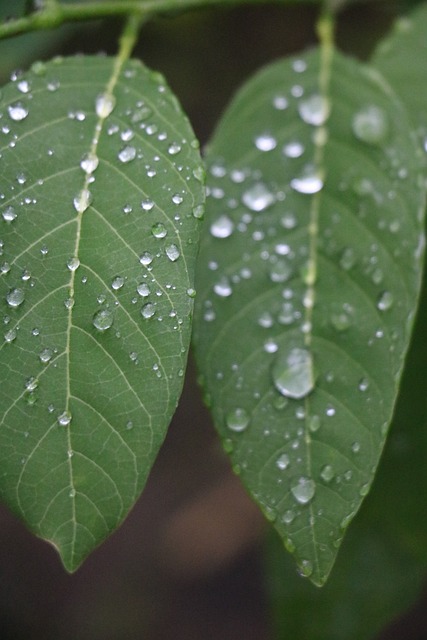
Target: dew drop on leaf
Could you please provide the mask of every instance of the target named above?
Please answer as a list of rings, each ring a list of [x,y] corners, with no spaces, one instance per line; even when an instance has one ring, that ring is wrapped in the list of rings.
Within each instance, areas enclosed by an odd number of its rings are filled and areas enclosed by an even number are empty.
[[[83,158],[80,163],[81,169],[87,174],[91,174],[98,168],[99,160],[95,153],[87,153]]]
[[[274,136],[268,133],[264,133],[256,137],[254,141],[257,149],[264,152],[272,150],[277,146],[277,142]]]
[[[136,155],[136,151],[135,147],[127,145],[118,154],[118,158],[122,163],[126,163],[130,162],[135,159]]]
[[[177,261],[180,256],[180,252],[178,248],[175,244],[170,244],[165,250],[166,254],[170,261],[174,262]]]
[[[12,222],[17,218],[17,214],[13,206],[8,206],[2,213],[3,220],[7,222]]]
[[[310,478],[302,476],[291,486],[291,491],[296,501],[300,504],[304,505],[310,502],[313,498],[315,494],[316,488],[316,483]]]
[[[264,183],[260,182],[255,184],[242,194],[242,201],[251,211],[260,212],[266,209],[274,203],[275,199],[273,194]]]
[[[249,414],[242,408],[237,408],[227,413],[226,418],[226,424],[229,429],[235,432],[242,432],[248,427],[250,420]]]
[[[95,314],[92,321],[93,325],[97,330],[102,332],[105,331],[111,327],[113,323],[113,314],[111,310],[107,309],[102,309]]]
[[[13,308],[17,308],[24,302],[25,296],[24,290],[19,288],[13,288],[6,296],[6,300],[8,305]]]
[[[165,237],[167,234],[167,230],[163,223],[159,222],[152,225],[151,229],[152,235],[156,238],[160,239]]]
[[[60,426],[67,426],[71,423],[72,417],[71,413],[68,411],[64,411],[58,416],[57,421]]]
[[[308,350],[300,348],[293,348],[289,350],[280,352],[275,361],[272,368],[272,375],[274,384],[277,389],[283,396],[295,399],[300,399],[305,397],[313,390],[314,384],[314,378],[312,356]]]
[[[141,315],[146,319],[148,319],[154,316],[155,312],[155,304],[153,303],[146,303],[141,309]]]
[[[394,302],[394,298],[393,294],[389,291],[383,291],[380,295],[377,301],[377,308],[381,311],[385,311],[389,310],[392,306]]]
[[[384,110],[374,105],[370,105],[363,108],[354,115],[352,122],[352,129],[355,136],[360,140],[368,144],[374,145],[378,145],[386,140],[389,130],[389,124],[388,117]]]
[[[290,184],[293,189],[298,192],[304,194],[315,194],[322,190],[324,184],[322,178],[314,165],[309,164],[304,167],[302,172],[299,176],[292,179]]]
[[[327,483],[331,482],[334,477],[335,477],[335,473],[332,466],[329,464],[327,464],[322,467],[320,474],[321,479],[325,482]]]
[[[226,215],[222,215],[212,223],[210,227],[210,233],[215,237],[220,239],[229,237],[232,233],[234,228],[234,224],[232,220]]]
[[[286,454],[282,454],[276,461],[276,466],[281,470],[286,470],[290,464],[290,460],[288,455]]]
[[[330,112],[330,108],[329,101],[323,96],[319,94],[313,94],[313,95],[304,100],[299,103],[298,108],[299,115],[305,123],[317,126],[323,125],[326,121]]]
[[[125,280],[126,279],[122,276],[117,276],[112,280],[111,287],[114,291],[119,290],[124,286]]]
[[[96,114],[101,118],[105,118],[109,116],[112,112],[115,106],[115,102],[116,102],[115,98],[112,94],[104,93],[97,96],[96,100],[95,105]]]
[[[8,112],[11,119],[18,122],[23,120],[27,117],[29,112],[27,107],[21,102],[18,102],[8,106]]]

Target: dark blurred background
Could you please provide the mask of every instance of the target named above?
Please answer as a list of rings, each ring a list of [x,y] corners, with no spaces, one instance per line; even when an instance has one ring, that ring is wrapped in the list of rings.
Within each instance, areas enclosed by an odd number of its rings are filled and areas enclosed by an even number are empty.
[[[327,633],[290,632],[283,623],[277,636],[272,629],[269,600],[274,579],[267,580],[263,570],[266,524],[232,473],[201,401],[191,362],[181,402],[143,495],[122,527],[88,559],[82,568],[72,576],[65,573],[53,549],[33,537],[3,508],[0,512],[0,640],[120,640],[124,639],[173,640],[266,640],[331,638]],[[206,142],[236,88],[265,63],[314,45],[315,6],[291,7],[267,4],[196,12],[159,18],[144,27],[135,55],[142,58],[148,66],[163,72],[185,109],[202,144]],[[4,84],[14,69],[25,69],[32,61],[60,54],[114,52],[120,28],[118,19],[63,27],[55,31],[23,36],[0,44],[0,77]],[[412,4],[389,0],[382,2],[371,1],[351,6],[341,16],[337,38],[341,49],[366,59],[380,36],[387,31],[400,8]],[[402,400],[387,459],[391,469],[398,459],[403,469],[415,446],[399,429],[416,392],[423,409],[411,421],[425,421],[425,399],[417,376],[407,382],[407,399]],[[424,603],[382,632],[381,639],[423,640],[427,635]],[[404,598],[397,592],[382,617],[394,616],[421,588],[426,560],[420,556],[417,568],[405,575]],[[0,17],[19,15],[25,2],[0,0]],[[275,611],[298,606],[298,595],[275,594]],[[281,568],[281,560],[274,565],[286,583],[299,584],[291,561]],[[310,602],[311,593],[316,594],[318,606],[328,606],[328,594],[323,605],[317,590],[309,585],[299,603]],[[300,616],[315,615],[306,609]]]

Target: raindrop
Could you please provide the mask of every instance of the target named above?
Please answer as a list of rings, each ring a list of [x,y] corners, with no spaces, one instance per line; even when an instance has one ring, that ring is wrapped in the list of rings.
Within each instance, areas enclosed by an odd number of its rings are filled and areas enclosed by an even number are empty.
[[[312,563],[308,560],[307,559],[303,559],[299,565],[298,569],[301,576],[302,577],[309,577],[312,575],[313,571],[313,567]]]
[[[377,308],[381,311],[385,311],[389,310],[392,306],[394,302],[394,298],[393,294],[389,291],[385,291],[380,294],[380,295],[377,301]]]
[[[248,427],[250,420],[249,414],[242,408],[237,408],[227,413],[226,418],[226,424],[229,429],[235,432],[242,432]]]
[[[121,289],[124,285],[125,281],[125,277],[121,276],[117,276],[112,280],[111,287],[114,291]]]
[[[275,109],[280,110],[285,110],[288,106],[288,101],[286,97],[282,95],[278,95],[273,98],[273,105]]]
[[[76,491],[73,487],[69,492],[69,496],[70,498],[74,498],[76,495]]]
[[[165,252],[170,261],[174,262],[177,261],[180,256],[180,252],[178,248],[175,244],[172,244],[167,247],[166,246]]]
[[[50,361],[53,356],[53,350],[49,348],[44,348],[39,354],[39,358],[42,363],[46,364]]]
[[[323,180],[316,169],[313,164],[307,164],[304,168],[300,176],[292,179],[290,184],[293,189],[298,192],[304,194],[314,194],[319,192],[323,187]]]
[[[4,338],[5,342],[10,343],[11,343],[16,339],[17,335],[17,331],[14,329],[10,329],[5,333]]]
[[[192,212],[194,217],[199,220],[203,218],[204,214],[204,205],[197,205],[193,210]]]
[[[232,288],[228,279],[228,278],[224,276],[214,285],[213,289],[216,294],[221,297],[229,297],[232,293]]]
[[[285,524],[291,524],[295,518],[295,512],[292,510],[286,510],[283,515],[282,519]]]
[[[352,443],[351,447],[351,451],[355,454],[359,453],[361,446],[359,442],[356,441]]]
[[[67,262],[67,268],[71,271],[76,271],[80,265],[80,260],[76,257],[71,257]]]
[[[242,194],[242,202],[251,210],[257,212],[263,211],[273,204],[275,200],[274,196],[264,183],[260,182],[255,184]]]
[[[57,419],[58,424],[61,426],[67,426],[71,423],[72,417],[71,413],[69,411],[65,411],[59,415]]]
[[[273,326],[274,321],[272,315],[267,310],[260,315],[258,319],[258,323],[261,327],[265,328],[269,328]]]
[[[131,146],[125,146],[118,154],[118,159],[123,163],[127,163],[135,159],[136,155],[136,151],[135,147]]]
[[[275,362],[272,369],[272,374],[274,385],[283,396],[295,399],[300,399],[306,396],[313,390],[314,384],[313,364],[311,353],[305,349],[297,348],[292,348],[288,352],[280,353]]]
[[[299,158],[303,154],[305,149],[303,144],[300,142],[295,140],[288,143],[283,147],[283,152],[286,157],[291,158]]]
[[[290,460],[288,455],[286,454],[282,454],[276,461],[276,466],[281,470],[286,470],[290,464]]]
[[[22,121],[27,117],[29,112],[27,107],[23,105],[24,104],[20,102],[18,102],[8,106],[8,112],[11,119],[15,121]]]
[[[152,225],[151,230],[153,236],[158,239],[164,238],[167,234],[167,230],[165,226],[160,222],[159,222]]]
[[[113,323],[113,314],[111,310],[107,309],[103,309],[95,313],[93,317],[92,324],[97,330],[102,332],[105,331],[111,327]]]
[[[327,464],[322,467],[320,474],[320,476],[323,481],[328,483],[331,482],[335,475],[333,468],[330,464]]]
[[[38,380],[34,377],[29,377],[25,382],[25,387],[27,391],[31,392],[38,388]]]
[[[313,95],[304,100],[299,103],[298,108],[299,115],[305,123],[317,126],[323,125],[326,121],[330,112],[330,104],[326,97],[319,94],[313,94]]]
[[[145,252],[140,256],[139,261],[143,266],[148,266],[152,263],[153,259],[153,258],[152,254],[148,252]]]
[[[222,215],[214,221],[210,227],[210,232],[214,237],[219,238],[225,238],[230,237],[232,233],[234,228],[234,224],[232,220],[226,215]]]
[[[148,199],[141,201],[141,206],[144,211],[149,211],[154,208],[154,203],[152,200]]]
[[[359,382],[358,387],[360,391],[364,392],[368,390],[369,386],[369,382],[367,378],[362,378]]]
[[[115,97],[111,94],[107,93],[103,93],[98,95],[96,99],[95,105],[96,113],[100,118],[105,118],[109,116],[113,110],[115,106],[115,101],[116,103]]]
[[[83,158],[80,163],[81,168],[86,174],[90,174],[94,172],[97,168],[99,163],[99,159],[95,153],[87,153]]]
[[[151,293],[149,285],[145,283],[142,283],[137,286],[137,291],[139,295],[143,297],[146,297]]]
[[[292,269],[288,262],[284,260],[279,260],[270,268],[270,278],[272,282],[282,283],[288,280],[292,273]]]
[[[29,92],[31,88],[30,84],[27,79],[26,81],[25,79],[18,82],[17,87],[20,92],[25,94],[29,93]]]
[[[272,150],[277,146],[277,141],[271,134],[265,133],[264,134],[257,136],[254,141],[255,145],[259,150],[264,152]]]
[[[6,295],[6,299],[7,303],[10,307],[15,308],[19,307],[23,302],[25,298],[25,294],[23,289],[18,288],[14,288]]]
[[[17,214],[15,210],[12,206],[8,206],[2,213],[3,220],[7,222],[12,222],[17,218]]]
[[[341,267],[345,270],[349,270],[350,269],[355,265],[356,261],[354,250],[350,247],[346,247],[343,251],[340,258],[339,262]]]
[[[141,315],[146,319],[148,319],[154,316],[155,312],[155,304],[153,303],[146,303],[141,309]]]
[[[310,431],[314,433],[315,432],[320,428],[321,424],[321,420],[319,416],[317,415],[313,415],[311,416],[310,416],[308,424]]]
[[[363,108],[354,115],[352,122],[352,129],[355,136],[360,140],[368,144],[377,145],[383,142],[388,135],[389,127],[388,117],[385,111],[381,108],[373,105],[370,105]]]
[[[300,504],[306,504],[310,502],[313,498],[315,494],[316,488],[316,483],[311,479],[302,475],[292,487],[291,485],[291,491],[296,501]]]
[[[74,198],[73,203],[75,210],[80,214],[85,212],[90,205],[92,201],[92,196],[91,192],[87,189],[82,189],[80,193]]]
[[[181,150],[181,145],[175,142],[171,144],[170,144],[168,148],[168,152],[170,155],[174,155],[178,154]]]

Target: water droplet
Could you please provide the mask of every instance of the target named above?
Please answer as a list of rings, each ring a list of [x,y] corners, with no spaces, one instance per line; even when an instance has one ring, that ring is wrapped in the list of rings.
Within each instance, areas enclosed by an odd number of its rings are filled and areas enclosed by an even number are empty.
[[[12,222],[17,218],[17,214],[15,210],[12,206],[8,206],[2,213],[3,220],[7,222]]]
[[[361,446],[359,442],[356,441],[352,443],[351,448],[352,453],[356,454],[359,453]]]
[[[149,199],[146,199],[141,202],[141,207],[144,211],[148,211],[152,210],[154,206],[154,202],[153,201]]]
[[[117,276],[112,280],[111,287],[115,291],[120,289],[124,286],[125,282],[125,277],[121,276]]]
[[[18,288],[14,288],[6,295],[6,299],[7,303],[10,307],[15,308],[19,307],[24,301],[25,297],[25,293],[23,289]]]
[[[339,311],[331,315],[331,324],[337,331],[341,332],[347,330],[352,325],[353,321],[352,316],[344,311]]]
[[[322,467],[320,474],[320,476],[324,482],[328,483],[331,482],[334,477],[335,477],[335,473],[332,466],[329,464],[327,464]]]
[[[310,352],[305,349],[297,348],[293,348],[288,351],[280,353],[276,359],[272,369],[272,374],[274,385],[283,396],[295,399],[300,399],[304,397],[313,390],[314,384],[314,377],[312,357]]]
[[[283,148],[283,152],[286,157],[291,158],[299,158],[303,154],[305,149],[303,144],[297,140],[293,140],[286,144]]]
[[[249,414],[242,408],[237,408],[227,413],[226,418],[226,424],[229,429],[235,432],[242,432],[248,427],[250,420]]]
[[[229,297],[232,293],[232,288],[228,279],[228,278],[224,276],[216,283],[213,287],[214,292],[221,297]]]
[[[277,142],[273,135],[268,133],[264,133],[264,134],[257,136],[254,141],[255,145],[259,150],[264,152],[272,150],[277,146]]]
[[[316,488],[316,483],[312,479],[302,476],[298,478],[296,483],[291,486],[291,491],[296,501],[300,504],[306,504],[310,502],[313,498],[315,494]]]
[[[76,271],[80,265],[80,260],[76,257],[71,257],[67,262],[67,268],[71,271]]]
[[[29,81],[25,79],[23,79],[17,83],[17,87],[20,92],[24,94],[26,94],[30,92],[31,88]]]
[[[39,358],[42,363],[46,364],[50,361],[53,356],[53,350],[49,348],[44,348],[39,354]]]
[[[197,205],[193,210],[192,212],[194,217],[199,220],[203,218],[204,214],[204,205]]]
[[[172,197],[172,202],[177,205],[180,205],[183,201],[183,196],[179,194],[174,194]]]
[[[300,116],[305,123],[317,126],[324,125],[330,113],[330,105],[327,98],[319,94],[314,94],[299,103],[298,110]]]
[[[290,464],[290,460],[288,455],[286,454],[282,454],[276,461],[276,466],[281,470],[286,470]]]
[[[362,378],[359,382],[358,387],[360,391],[364,392],[368,390],[369,386],[369,382],[367,378]]]
[[[135,147],[127,145],[118,154],[118,158],[122,163],[126,163],[130,162],[135,159],[136,155],[136,151]]]
[[[320,428],[321,424],[321,420],[319,416],[317,415],[313,415],[311,416],[310,416],[308,424],[310,431],[314,433],[315,432]]]
[[[156,238],[160,239],[165,237],[167,234],[167,230],[165,226],[160,222],[153,224],[151,228],[152,235]]]
[[[80,214],[85,212],[90,205],[93,199],[91,192],[87,189],[82,189],[78,195],[74,198],[73,203],[75,210]]]
[[[143,297],[146,297],[151,293],[149,285],[145,283],[142,283],[137,286],[137,291],[139,295]]]
[[[38,380],[34,377],[29,377],[25,382],[25,387],[27,391],[31,392],[38,388]]]
[[[83,158],[80,163],[81,168],[86,174],[90,174],[94,172],[97,168],[99,163],[99,159],[95,153],[87,153]]]
[[[141,315],[146,319],[148,319],[154,316],[155,312],[155,304],[153,303],[146,303],[141,309]]]
[[[14,329],[10,329],[5,333],[4,338],[5,342],[10,343],[11,343],[16,339],[17,335],[17,331]]]
[[[196,296],[196,290],[193,288],[188,288],[186,291],[187,295],[191,298],[195,298]]]
[[[68,411],[64,411],[58,416],[57,421],[60,426],[67,426],[71,423],[72,417],[71,413]]]
[[[180,252],[178,248],[175,244],[172,244],[167,247],[166,246],[165,252],[170,261],[174,262],[177,261],[180,256]]]
[[[234,228],[234,224],[232,220],[226,215],[222,215],[214,221],[210,227],[210,232],[214,237],[219,238],[225,238],[230,237],[232,233]]]
[[[377,301],[377,308],[381,311],[385,311],[389,310],[392,306],[394,302],[394,298],[393,294],[389,291],[385,291],[380,294],[380,295]]]
[[[314,165],[308,164],[303,169],[302,173],[298,177],[291,179],[291,187],[296,191],[303,194],[314,194],[319,192],[323,187],[324,183],[322,178]]]
[[[69,492],[69,496],[70,498],[74,498],[76,495],[76,491],[73,487]]]
[[[97,312],[96,312],[93,318],[92,323],[97,330],[102,332],[105,331],[111,327],[113,323],[113,314],[111,310],[107,309],[103,309]]]
[[[272,282],[276,282],[281,283],[286,282],[290,277],[292,273],[292,269],[290,265],[287,261],[283,260],[279,260],[274,263],[270,270],[270,278]]]
[[[289,103],[286,97],[282,95],[278,95],[273,98],[273,105],[275,109],[279,110],[283,110],[287,109]]]
[[[264,183],[260,182],[255,184],[242,194],[242,202],[251,210],[257,212],[263,211],[273,204],[275,200],[275,198],[273,194]]]
[[[168,148],[168,153],[171,155],[176,155],[180,152],[182,148],[181,145],[176,142],[171,143]]]
[[[49,250],[47,246],[45,245],[44,245],[40,248],[40,252],[42,256],[46,256],[48,254]]]
[[[382,108],[372,105],[370,105],[363,108],[354,115],[352,122],[352,129],[355,136],[360,140],[368,144],[377,145],[385,141],[388,135],[389,129],[389,123],[387,114]]]
[[[308,560],[307,559],[303,559],[300,563],[298,569],[299,574],[303,577],[307,578],[311,576],[313,572],[313,567],[312,563]]]
[[[140,257],[139,259],[140,263],[144,266],[148,266],[152,263],[153,259],[153,258],[152,254],[148,252],[144,252]]]
[[[107,93],[103,93],[98,95],[96,99],[95,106],[96,113],[99,117],[104,119],[109,116],[112,112],[115,106],[116,98],[111,94]]]
[[[27,107],[21,102],[18,102],[8,106],[8,112],[11,119],[18,122],[23,120],[27,117],[29,112]]]

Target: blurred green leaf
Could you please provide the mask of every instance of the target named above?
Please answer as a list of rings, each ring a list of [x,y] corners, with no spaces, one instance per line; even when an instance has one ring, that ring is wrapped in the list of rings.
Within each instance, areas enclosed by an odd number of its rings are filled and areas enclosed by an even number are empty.
[[[225,114],[206,155],[209,169],[208,231],[203,239],[197,275],[198,303],[196,307],[194,339],[197,360],[214,419],[237,473],[295,556],[301,572],[319,586],[327,579],[345,530],[369,490],[391,418],[420,284],[424,241],[422,224],[424,205],[420,151],[416,148],[406,113],[381,78],[369,68],[334,52],[331,63],[316,52],[269,66],[246,85]]]
[[[21,76],[4,88],[0,107],[2,122],[2,170],[0,307],[4,323],[0,353],[0,469],[0,497],[37,535],[51,542],[58,550],[67,569],[74,570],[97,544],[119,525],[139,495],[163,439],[180,394],[188,349],[193,301],[193,275],[203,195],[203,172],[196,142],[185,116],[161,77],[134,60],[121,68],[114,58],[84,56],[35,65],[32,72]]]

